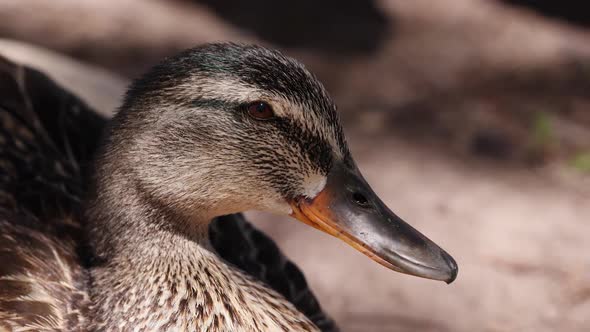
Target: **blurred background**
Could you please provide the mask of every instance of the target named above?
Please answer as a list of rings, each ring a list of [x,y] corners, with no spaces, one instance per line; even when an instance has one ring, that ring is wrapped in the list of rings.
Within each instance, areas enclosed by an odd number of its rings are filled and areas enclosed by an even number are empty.
[[[323,306],[346,331],[590,331],[590,15],[579,2],[520,0],[414,0],[294,1],[287,3],[269,0],[232,1],[224,0],[124,0],[111,1],[37,0],[0,0],[0,54],[43,70],[104,114],[111,114],[119,102],[127,82],[165,56],[200,43],[223,40],[251,42],[277,48],[305,63],[325,84],[339,106],[352,151],[368,181],[391,209],[452,254],[459,263],[459,278],[451,285],[397,274],[383,268],[337,240],[291,220],[251,212],[251,220],[268,232],[303,270]]]

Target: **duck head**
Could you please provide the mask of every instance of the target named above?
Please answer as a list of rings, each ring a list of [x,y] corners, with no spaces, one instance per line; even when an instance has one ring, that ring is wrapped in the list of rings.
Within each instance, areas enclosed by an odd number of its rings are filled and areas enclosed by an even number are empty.
[[[412,275],[450,282],[457,276],[457,265],[451,256],[392,212],[379,198],[364,179],[349,152],[335,106],[322,85],[300,63],[277,52],[260,47],[231,44],[211,44],[188,50],[157,65],[146,75],[132,84],[121,109],[114,119],[106,154],[117,160],[119,168],[110,168],[107,176],[135,187],[156,206],[172,212],[187,230],[200,220],[209,220],[217,216],[253,209],[288,215],[342,240],[387,268]]]

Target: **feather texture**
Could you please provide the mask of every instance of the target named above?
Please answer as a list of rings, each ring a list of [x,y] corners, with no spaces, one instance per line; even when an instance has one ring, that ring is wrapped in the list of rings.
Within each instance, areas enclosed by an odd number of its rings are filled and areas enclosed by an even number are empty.
[[[0,262],[0,330],[80,330],[86,324],[89,304],[87,275],[85,270],[92,261],[85,244],[80,215],[80,202],[87,188],[85,179],[91,158],[98,145],[100,133],[107,122],[74,96],[62,89],[41,73],[27,67],[19,66],[0,58]],[[212,244],[221,257],[246,272],[253,278],[264,282],[283,295],[324,331],[337,331],[336,325],[323,312],[299,269],[284,256],[272,240],[254,228],[240,215],[222,216],[212,224],[210,234]]]
[[[71,134],[76,120],[92,116],[81,102],[35,70],[19,66],[0,58],[0,240],[0,327],[15,331],[58,330],[79,330],[84,324],[88,299],[80,245],[82,241],[78,207],[83,187],[80,182],[81,168],[75,159],[83,159],[84,150],[70,144],[63,138]],[[38,110],[45,110],[44,118],[39,116]],[[85,134],[93,135],[91,125]],[[48,132],[53,127],[64,130]],[[60,122],[67,118],[70,123]]]

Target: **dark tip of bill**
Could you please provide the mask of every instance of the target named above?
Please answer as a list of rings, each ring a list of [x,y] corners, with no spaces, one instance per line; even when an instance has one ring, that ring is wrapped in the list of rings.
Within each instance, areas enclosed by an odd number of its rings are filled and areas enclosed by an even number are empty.
[[[450,259],[448,260],[450,268],[451,268],[451,275],[449,279],[447,280],[446,281],[447,284],[451,284],[454,280],[455,281],[458,275],[458,266],[456,262],[453,258],[449,256]]]

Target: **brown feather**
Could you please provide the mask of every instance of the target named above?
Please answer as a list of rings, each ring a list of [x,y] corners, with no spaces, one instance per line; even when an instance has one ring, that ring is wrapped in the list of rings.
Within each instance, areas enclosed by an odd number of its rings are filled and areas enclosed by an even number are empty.
[[[0,57],[0,240],[0,331],[27,327],[33,330],[83,330],[88,318],[87,278],[84,268],[89,259],[81,233],[78,210],[81,196],[86,189],[82,179],[87,170],[88,162],[98,143],[99,134],[106,121],[88,109],[86,105],[35,70],[14,64]],[[270,239],[263,237],[263,248],[255,248],[260,244],[250,239],[250,234],[260,235],[240,216],[240,227],[226,229],[225,235],[215,242],[216,248],[234,264],[250,273],[256,278],[276,287],[278,278],[298,281],[290,287],[290,294],[282,287],[275,288],[289,299],[298,298],[297,307],[316,321],[330,323],[321,327],[324,331],[336,331],[335,326],[322,311],[298,269],[288,261]],[[248,249],[273,255],[283,262],[278,273],[258,273],[248,268],[254,263],[262,267],[259,271],[277,269],[276,265],[253,256],[247,260],[233,259],[232,254],[222,249],[236,245],[239,247],[242,241]],[[239,323],[240,315],[227,303],[225,307],[231,319]],[[211,324],[221,327],[225,316],[215,316]],[[312,327],[299,320],[296,324],[302,329]],[[221,233],[213,231],[212,238],[219,237]],[[182,307],[188,308],[185,300]],[[219,294],[226,303],[227,298]]]

